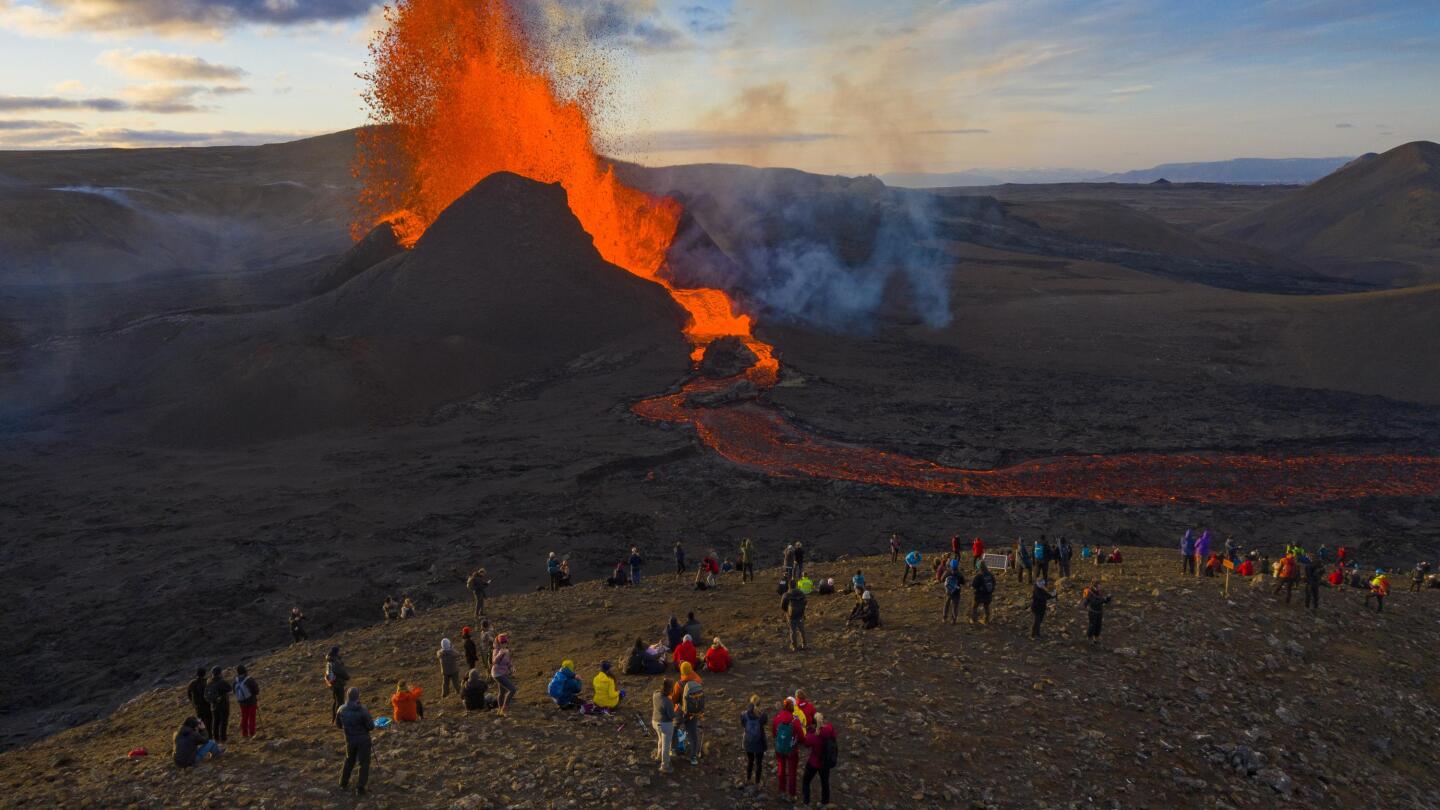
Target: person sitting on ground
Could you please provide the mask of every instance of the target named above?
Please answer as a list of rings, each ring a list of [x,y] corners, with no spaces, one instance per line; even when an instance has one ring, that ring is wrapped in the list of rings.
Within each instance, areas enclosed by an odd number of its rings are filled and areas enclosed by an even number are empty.
[[[710,672],[723,673],[729,670],[732,663],[730,653],[721,642],[720,638],[716,637],[712,641],[712,645],[707,649],[704,659],[705,669]]]
[[[677,669],[681,668],[682,664],[689,663],[692,667],[696,666],[698,655],[691,635],[687,634],[683,638],[681,642],[673,651],[672,656],[674,662]]]
[[[208,737],[204,726],[197,717],[192,716],[187,718],[173,736],[173,761],[177,767],[192,767],[200,763],[208,756],[219,756],[224,753],[218,743]]]
[[[703,638],[702,626],[698,620],[695,613],[692,611],[687,613],[687,619],[683,628],[684,634],[690,636],[691,640],[699,639]]]
[[[1223,569],[1223,564],[1221,556],[1218,552],[1212,551],[1205,563],[1204,574],[1207,577],[1216,577]]]
[[[607,710],[612,710],[617,707],[624,694],[617,688],[615,680],[610,674],[611,663],[607,660],[601,662],[600,669],[592,680],[593,696],[592,701],[596,707]]]
[[[859,621],[864,629],[873,629],[879,627],[881,623],[878,602],[871,591],[867,590],[863,593],[860,605]]]
[[[463,702],[467,712],[483,710],[487,709],[486,694],[488,687],[488,681],[476,667],[469,670],[461,693]]]
[[[699,591],[704,591],[709,590],[712,586],[709,580],[708,571],[703,563],[697,567],[696,574],[693,584],[693,589]]]
[[[582,683],[574,671],[573,660],[565,659],[550,681],[547,692],[558,707],[564,709],[577,707],[577,698],[583,688]]]
[[[1091,559],[1093,555],[1092,548],[1089,544],[1083,544],[1080,552],[1082,563]]]
[[[382,612],[387,622],[399,619],[401,604],[391,596],[387,595],[382,605]]]
[[[1123,557],[1120,548],[1117,546],[1112,548],[1112,551],[1107,559],[1107,564],[1118,565],[1123,566]]]
[[[1330,587],[1335,588],[1343,587],[1344,583],[1345,572],[1343,566],[1337,565],[1326,578],[1326,582]]]
[[[645,671],[646,655],[646,645],[643,639],[637,638],[632,648],[627,657],[627,662],[623,673],[629,675],[642,675],[649,674]]]
[[[832,595],[837,592],[833,577],[827,577],[820,582],[816,587],[816,593],[819,595]]]
[[[1243,577],[1249,577],[1254,575],[1255,571],[1255,565],[1254,561],[1248,558],[1244,558],[1237,569],[1238,574]]]
[[[686,634],[684,628],[680,623],[677,617],[672,615],[665,629],[665,647],[672,650],[680,644]]]
[[[417,614],[416,606],[410,597],[406,596],[402,602],[400,614],[400,618],[405,619],[415,618]]]
[[[612,587],[622,587],[629,584],[629,579],[627,570],[624,562],[617,562],[610,577],[605,582],[606,585]]]
[[[671,696],[672,703],[679,705],[684,691],[685,685],[691,682],[703,683],[702,679],[689,662],[685,662],[680,665],[680,675],[674,686]]]
[[[567,557],[560,563],[560,575],[558,587],[569,587],[573,586],[570,562]]]
[[[713,589],[717,587],[718,583],[718,578],[721,572],[721,568],[716,551],[712,548],[707,555],[702,559],[701,567],[705,577],[705,582],[709,589]]]
[[[415,722],[424,717],[424,710],[422,701],[423,689],[419,686],[409,687],[404,680],[397,682],[395,692],[392,696],[391,700],[393,719],[397,722]]]
[[[803,576],[796,581],[796,587],[806,594],[808,595],[812,594],[815,588],[813,581],[807,577]]]

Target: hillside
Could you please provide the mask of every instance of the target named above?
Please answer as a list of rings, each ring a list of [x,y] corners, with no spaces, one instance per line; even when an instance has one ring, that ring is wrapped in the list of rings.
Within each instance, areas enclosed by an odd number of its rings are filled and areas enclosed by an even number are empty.
[[[1383,616],[1362,610],[1360,592],[1326,590],[1318,617],[1277,601],[1261,581],[1238,583],[1227,601],[1217,580],[1178,577],[1173,551],[1128,549],[1125,570],[1100,569],[1113,599],[1100,645],[1086,643],[1077,588],[1098,569],[1082,565],[1061,588],[1042,641],[1028,641],[1027,586],[1002,577],[990,626],[939,626],[939,586],[897,587],[899,567],[882,558],[811,564],[812,574],[843,578],[863,567],[882,606],[884,626],[871,632],[845,628],[851,596],[811,597],[809,651],[784,653],[773,569],[744,587],[730,574],[717,591],[697,593],[670,576],[651,576],[641,588],[613,592],[596,583],[491,600],[491,621],[512,636],[520,693],[510,719],[467,714],[435,694],[434,649],[470,620],[468,605],[452,605],[409,620],[311,640],[250,663],[263,691],[258,740],[232,743],[225,758],[182,774],[169,762],[169,737],[188,712],[182,685],[167,685],[135,697],[111,716],[0,755],[0,769],[11,806],[80,806],[103,796],[115,806],[349,807],[334,784],[342,756],[339,732],[330,727],[321,659],[331,643],[341,646],[364,700],[378,716],[395,679],[417,680],[427,691],[427,720],[378,733],[368,807],[674,807],[759,807],[774,803],[772,778],[759,793],[743,786],[738,714],[751,692],[768,704],[802,686],[840,731],[841,765],[833,777],[836,803],[845,807],[961,806],[1268,807],[1285,798],[1310,806],[1424,807],[1434,801],[1440,780],[1418,752],[1433,751],[1440,722],[1440,665],[1435,657],[1440,591],[1406,594],[1401,580]],[[648,695],[658,679],[618,678],[630,695],[617,717],[586,719],[551,708],[544,687],[561,658],[572,658],[587,684],[602,657],[620,663],[634,637],[655,638],[668,614],[691,611],[733,650],[738,667],[725,675],[707,675],[706,754],[698,768],[678,762],[674,777],[658,777],[649,758]],[[124,753],[139,745],[152,755],[129,761]],[[276,616],[275,637],[284,636],[283,616]]]
[[[1194,182],[1248,184],[1302,184],[1316,181],[1350,161],[1351,157],[1329,157],[1325,158],[1240,158],[1222,161],[1161,164],[1150,168],[1109,174],[1091,178],[1091,182],[1110,183],[1150,183],[1163,180],[1180,183]]]
[[[1440,279],[1440,144],[1418,140],[1376,156],[1355,160],[1329,176],[1264,209],[1246,214],[1215,228],[1214,232],[1299,258],[1337,274],[1397,284]]]

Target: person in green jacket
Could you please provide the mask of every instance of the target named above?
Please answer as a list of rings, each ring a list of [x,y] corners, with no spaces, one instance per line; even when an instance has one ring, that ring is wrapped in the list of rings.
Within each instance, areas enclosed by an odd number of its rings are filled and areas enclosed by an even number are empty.
[[[740,546],[740,554],[739,558],[740,568],[742,575],[742,582],[751,582],[754,578],[753,555],[753,545],[751,539],[747,537],[742,539]]]

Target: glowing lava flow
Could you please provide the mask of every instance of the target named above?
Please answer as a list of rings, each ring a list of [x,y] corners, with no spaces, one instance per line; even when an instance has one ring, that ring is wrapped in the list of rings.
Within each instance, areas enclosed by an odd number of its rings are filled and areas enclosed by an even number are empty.
[[[542,182],[563,184],[572,210],[604,259],[636,275],[664,286],[690,316],[683,331],[695,348],[692,359],[699,361],[708,343],[721,336],[740,336],[761,359],[754,371],[758,381],[773,379],[779,368],[770,346],[753,339],[749,315],[735,315],[730,298],[718,289],[677,289],[660,274],[683,209],[672,199],[654,197],[623,185],[596,153],[588,112],[597,86],[569,76],[579,87],[572,100],[563,100],[545,66],[558,56],[530,38],[507,1],[499,0],[405,0],[386,10],[387,27],[369,47],[373,64],[365,97],[377,126],[361,132],[356,173],[363,181],[359,209],[351,234],[357,239],[379,222],[389,222],[403,245],[412,246],[446,207],[489,174],[505,170]]]

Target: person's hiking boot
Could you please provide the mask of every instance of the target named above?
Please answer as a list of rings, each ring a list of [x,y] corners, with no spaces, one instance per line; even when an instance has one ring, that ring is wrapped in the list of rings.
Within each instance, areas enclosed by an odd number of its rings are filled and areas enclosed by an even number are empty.
[[[699,762],[698,756],[692,756],[690,762],[692,766],[698,766]]]

